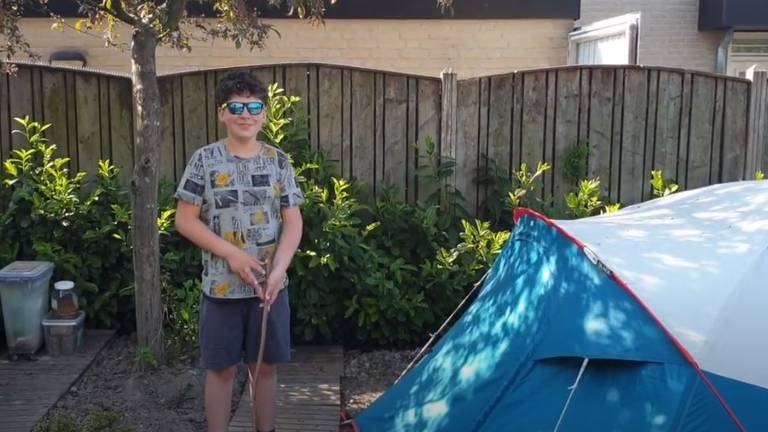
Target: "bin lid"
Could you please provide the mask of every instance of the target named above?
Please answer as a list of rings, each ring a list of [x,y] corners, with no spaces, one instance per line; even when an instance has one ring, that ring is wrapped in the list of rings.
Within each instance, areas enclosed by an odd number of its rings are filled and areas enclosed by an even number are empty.
[[[0,270],[0,283],[5,282],[23,282],[37,280],[53,269],[54,265],[52,262],[44,261],[15,261]]]
[[[57,290],[61,291],[70,290],[74,288],[74,282],[72,281],[66,280],[62,280],[54,283],[54,288]]]

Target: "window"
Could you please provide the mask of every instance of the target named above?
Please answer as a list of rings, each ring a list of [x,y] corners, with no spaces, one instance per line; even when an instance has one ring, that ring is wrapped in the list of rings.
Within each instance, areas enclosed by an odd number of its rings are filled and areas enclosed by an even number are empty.
[[[597,22],[577,29],[569,34],[569,64],[637,64],[638,33],[640,13],[633,13]]]
[[[730,75],[745,77],[746,71],[749,68],[756,65],[758,69],[768,69],[768,33],[764,32],[735,32],[729,50],[727,73]]]

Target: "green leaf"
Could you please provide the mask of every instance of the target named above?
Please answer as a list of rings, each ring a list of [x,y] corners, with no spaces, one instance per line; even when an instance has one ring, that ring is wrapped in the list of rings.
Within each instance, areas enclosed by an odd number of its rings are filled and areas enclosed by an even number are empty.
[[[74,25],[76,31],[81,33],[87,30],[88,26],[88,21],[85,19],[80,19],[75,23],[75,27]]]

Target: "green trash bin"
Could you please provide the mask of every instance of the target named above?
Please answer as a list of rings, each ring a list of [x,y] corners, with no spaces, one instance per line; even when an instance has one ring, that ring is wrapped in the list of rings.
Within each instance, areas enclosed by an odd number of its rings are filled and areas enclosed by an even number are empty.
[[[43,261],[15,261],[0,270],[0,293],[7,346],[10,355],[25,354],[34,354],[41,346],[43,341],[42,322],[48,309],[49,299],[49,285],[54,267],[54,263]]]

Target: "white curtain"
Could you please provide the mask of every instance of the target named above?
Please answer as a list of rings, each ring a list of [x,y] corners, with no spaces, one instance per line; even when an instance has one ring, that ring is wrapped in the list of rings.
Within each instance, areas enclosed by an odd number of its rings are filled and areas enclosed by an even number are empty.
[[[626,33],[622,33],[580,42],[578,43],[577,52],[577,64],[627,64],[629,56],[629,45],[627,39]]]

